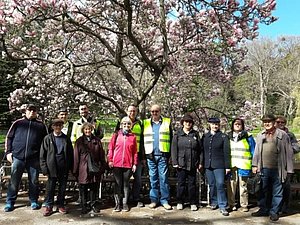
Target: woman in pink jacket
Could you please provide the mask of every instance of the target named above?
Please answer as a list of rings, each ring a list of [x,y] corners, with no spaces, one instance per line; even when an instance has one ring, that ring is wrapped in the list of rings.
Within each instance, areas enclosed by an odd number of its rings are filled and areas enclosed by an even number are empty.
[[[121,202],[122,188],[123,186],[124,195],[122,201],[122,211],[129,211],[128,203],[129,191],[129,180],[133,172],[135,172],[138,158],[137,157],[137,146],[136,139],[135,135],[131,132],[132,123],[129,117],[124,117],[121,121],[121,129],[116,133],[114,133],[109,144],[108,161],[109,167],[113,168],[113,172],[116,182],[114,193],[114,196],[116,205],[113,211],[120,212],[121,210]]]

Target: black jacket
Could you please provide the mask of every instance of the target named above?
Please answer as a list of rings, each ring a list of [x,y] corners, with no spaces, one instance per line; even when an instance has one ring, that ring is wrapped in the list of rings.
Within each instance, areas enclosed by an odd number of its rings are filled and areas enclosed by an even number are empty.
[[[175,133],[172,140],[171,151],[172,162],[173,166],[176,165],[188,171],[197,169],[198,166],[201,161],[202,163],[203,153],[203,148],[201,140],[199,134],[194,130],[190,131],[187,135],[183,130],[182,128]]]
[[[58,171],[57,172],[56,156],[57,150],[55,142],[55,138],[53,132],[45,137],[41,146],[40,155],[40,165],[42,173],[51,177],[57,177]],[[66,174],[73,169],[73,155],[74,155],[71,141],[66,135],[62,133],[62,135],[64,139],[64,147],[63,151],[64,153],[64,157],[66,164],[65,169],[66,167],[65,174]]]
[[[47,130],[46,126],[42,121],[35,119],[30,120],[25,117],[17,120],[13,123],[8,132],[6,138],[6,154],[12,153],[14,158],[21,160],[30,159],[39,159],[40,147],[43,139],[47,134]]]
[[[230,151],[229,140],[228,136],[220,131],[219,131],[214,135],[213,135],[209,132],[205,134],[203,138],[204,154],[204,167],[206,168],[221,169],[229,169],[231,168],[230,163]]]

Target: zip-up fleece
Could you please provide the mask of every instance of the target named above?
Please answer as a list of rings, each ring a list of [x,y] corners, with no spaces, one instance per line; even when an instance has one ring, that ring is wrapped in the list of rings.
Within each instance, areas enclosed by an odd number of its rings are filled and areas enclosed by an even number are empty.
[[[132,168],[133,165],[137,165],[138,163],[138,159],[136,138],[134,134],[133,133],[123,134],[123,133],[122,129],[117,132],[119,133],[114,133],[109,144],[108,149],[109,147],[108,158],[108,162],[113,162],[113,167],[128,168]]]
[[[40,147],[44,137],[47,135],[47,129],[45,125],[42,121],[35,119],[30,120],[26,118],[19,119],[14,122],[7,133],[6,140],[5,144],[6,154],[12,153],[13,157],[21,160],[32,159],[34,158],[39,159]]]

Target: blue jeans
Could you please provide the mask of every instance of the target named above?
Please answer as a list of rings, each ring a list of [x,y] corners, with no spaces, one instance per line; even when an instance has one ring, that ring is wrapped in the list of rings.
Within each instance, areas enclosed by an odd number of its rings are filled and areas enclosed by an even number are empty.
[[[24,161],[16,158],[14,158],[13,161],[11,175],[11,179],[8,188],[6,203],[14,205],[17,198],[18,191],[22,176],[26,168],[28,174],[29,188],[29,198],[32,204],[34,202],[38,203],[39,191],[39,180],[38,182],[39,170],[40,166],[39,165],[39,159],[32,159]]]
[[[141,162],[139,161],[137,166],[136,169],[135,173],[133,174],[134,178],[132,190],[133,200],[136,201],[140,201],[140,192],[142,184],[142,170],[143,168]]]
[[[148,169],[149,167],[150,184],[151,188],[150,189],[150,198],[151,202],[159,203],[163,204],[168,203],[169,197],[169,191],[168,170],[168,160],[166,157],[158,156],[154,156],[153,159],[147,159]]]
[[[261,211],[266,212],[264,213],[269,213],[270,215],[279,213],[283,197],[283,187],[279,177],[278,171],[277,167],[276,169],[271,169],[263,168],[261,172],[261,191],[259,197],[258,205]],[[271,201],[271,205],[270,207],[270,202],[268,201]]]
[[[65,198],[65,193],[67,182],[68,175],[60,175],[57,177],[48,177],[47,186],[47,195],[45,201],[46,205],[52,207],[53,207],[54,203],[54,199],[56,183],[58,183],[58,187],[57,204],[58,207],[62,207],[64,206]]]
[[[209,186],[209,190],[210,204],[214,206],[216,206],[218,205],[220,209],[225,209],[227,205],[227,198],[225,190],[225,181],[224,183],[225,175],[225,169],[215,169],[209,168],[207,169],[206,170],[206,174]]]

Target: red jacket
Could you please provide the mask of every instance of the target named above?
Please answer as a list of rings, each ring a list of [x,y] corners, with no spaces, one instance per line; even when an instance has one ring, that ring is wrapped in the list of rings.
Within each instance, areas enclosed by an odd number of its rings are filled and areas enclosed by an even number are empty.
[[[117,132],[119,133],[114,133],[109,144],[108,149],[109,150],[108,155],[108,162],[113,162],[113,167],[130,168],[134,165],[138,165],[138,159],[136,138],[134,134],[133,133],[129,133],[125,135],[123,133],[122,129]]]

